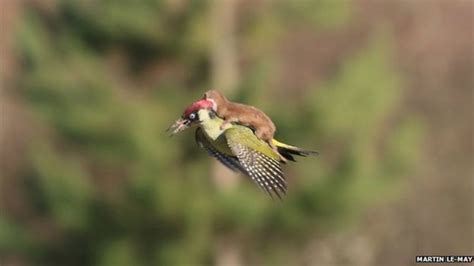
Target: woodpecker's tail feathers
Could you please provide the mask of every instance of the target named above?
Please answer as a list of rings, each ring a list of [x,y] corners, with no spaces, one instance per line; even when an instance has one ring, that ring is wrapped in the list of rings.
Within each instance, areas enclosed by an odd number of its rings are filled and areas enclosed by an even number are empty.
[[[315,155],[313,156],[319,155],[319,152],[310,150],[306,150],[301,148],[289,145],[278,141],[274,139],[272,139],[273,144],[277,147],[278,152],[286,159],[292,161],[296,161],[293,155],[296,155],[304,157],[311,155]]]

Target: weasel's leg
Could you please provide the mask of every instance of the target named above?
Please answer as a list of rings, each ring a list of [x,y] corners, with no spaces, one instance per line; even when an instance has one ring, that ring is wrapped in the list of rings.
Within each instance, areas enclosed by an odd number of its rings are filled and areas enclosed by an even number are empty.
[[[271,140],[267,142],[269,145],[274,151],[275,152],[279,155],[280,159],[281,162],[286,163],[287,163],[288,160],[282,156],[279,152],[277,147],[276,147],[272,141],[273,140]]]
[[[285,158],[279,153],[277,148],[274,144],[272,140],[273,140],[273,134],[271,131],[264,128],[257,128],[255,132],[255,135],[260,139],[268,143],[268,144],[273,150],[275,152],[279,155],[280,159],[281,162],[286,163],[287,163],[287,159]]]
[[[221,124],[220,129],[221,130],[222,130],[228,125],[235,122],[238,122],[239,120],[235,118],[227,118],[229,119],[224,119],[224,122]]]

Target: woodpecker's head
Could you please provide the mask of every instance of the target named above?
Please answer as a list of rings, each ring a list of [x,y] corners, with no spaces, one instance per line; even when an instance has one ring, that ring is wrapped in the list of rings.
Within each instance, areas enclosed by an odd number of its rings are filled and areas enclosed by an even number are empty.
[[[210,101],[206,99],[202,99],[202,100],[197,101],[192,104],[186,108],[182,115],[180,119],[177,120],[174,124],[169,127],[167,131],[172,130],[172,135],[173,135],[186,129],[195,124],[200,122],[199,115],[199,110],[206,109],[212,109],[212,107],[213,103]]]

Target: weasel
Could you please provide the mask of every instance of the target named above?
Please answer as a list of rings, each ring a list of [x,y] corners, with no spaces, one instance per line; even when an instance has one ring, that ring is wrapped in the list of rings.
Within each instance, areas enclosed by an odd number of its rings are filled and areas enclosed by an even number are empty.
[[[236,123],[250,127],[254,130],[256,136],[270,145],[273,150],[279,154],[276,146],[272,141],[276,130],[275,126],[271,119],[262,111],[252,106],[229,101],[223,94],[216,90],[209,90],[204,94],[204,98],[212,103],[212,109],[220,117],[224,120],[222,127],[229,123]],[[280,155],[281,160],[284,162],[288,161],[284,157]]]

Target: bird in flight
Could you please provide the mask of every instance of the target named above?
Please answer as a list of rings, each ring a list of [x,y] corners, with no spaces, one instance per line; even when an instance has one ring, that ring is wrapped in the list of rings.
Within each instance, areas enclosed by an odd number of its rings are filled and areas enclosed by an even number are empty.
[[[203,148],[220,162],[234,172],[239,172],[251,178],[260,188],[271,196],[276,195],[280,200],[287,190],[287,184],[280,164],[287,161],[295,161],[294,155],[300,156],[317,155],[316,151],[307,150],[279,142],[272,137],[270,140],[264,140],[258,137],[255,133],[255,127],[249,124],[240,124],[235,120],[229,121],[221,118],[215,110],[215,102],[206,98],[195,102],[185,109],[181,117],[172,125],[167,129],[172,131],[172,135],[194,126],[196,126],[195,139],[198,145]]]

